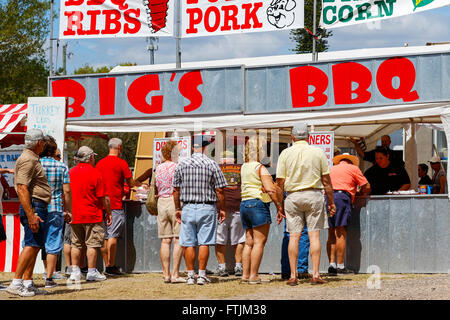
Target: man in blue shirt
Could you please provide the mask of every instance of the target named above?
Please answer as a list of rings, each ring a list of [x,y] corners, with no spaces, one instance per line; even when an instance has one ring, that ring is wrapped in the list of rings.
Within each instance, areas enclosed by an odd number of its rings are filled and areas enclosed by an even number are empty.
[[[57,150],[57,145],[55,139],[50,136],[44,136],[44,149],[40,156],[40,161],[43,168],[49,184],[52,190],[52,198],[48,208],[48,219],[46,222],[47,233],[45,243],[45,250],[47,254],[46,278],[45,285],[46,288],[51,288],[57,285],[53,280],[53,273],[55,272],[58,254],[63,250],[63,231],[64,221],[70,221],[71,203],[71,194],[69,173],[69,169],[63,162],[55,160],[54,156]],[[63,199],[65,204],[65,211],[63,204]]]

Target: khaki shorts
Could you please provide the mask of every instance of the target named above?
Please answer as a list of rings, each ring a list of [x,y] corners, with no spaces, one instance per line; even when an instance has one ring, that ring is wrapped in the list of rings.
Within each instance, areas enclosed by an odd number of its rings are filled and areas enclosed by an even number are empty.
[[[105,235],[104,227],[103,226],[103,222],[98,223],[82,224],[71,224],[72,231],[71,236],[72,246],[80,249],[85,246],[89,248],[99,248],[103,247]]]
[[[328,224],[327,211],[325,207],[325,199],[322,190],[319,189],[315,190],[310,190],[294,192],[288,192],[285,202],[285,208],[287,232],[292,233],[301,233],[306,223],[309,232],[320,230],[328,228]]]
[[[175,206],[173,196],[165,198],[158,198],[157,208],[158,212],[157,218],[158,228],[158,238],[168,238],[179,237],[181,224],[176,221],[175,212]]]

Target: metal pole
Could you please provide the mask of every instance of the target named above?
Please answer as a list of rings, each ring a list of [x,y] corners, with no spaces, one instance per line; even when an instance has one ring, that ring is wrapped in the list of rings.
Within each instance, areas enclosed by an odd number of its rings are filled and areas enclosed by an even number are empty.
[[[181,68],[181,49],[180,45],[181,35],[181,24],[180,20],[181,12],[181,1],[179,0],[177,0],[178,8],[177,12],[176,35],[176,67],[177,69]]]
[[[49,57],[49,75],[50,77],[53,76],[53,33],[53,0],[51,0],[50,3],[50,38]]]
[[[317,2],[318,1],[314,0],[313,5],[313,40],[312,57],[312,61],[317,61],[316,52],[316,38],[315,40],[316,32],[316,10]]]
[[[63,75],[66,75],[67,74],[66,67],[66,63],[67,47],[68,43],[66,42],[63,46],[63,67],[62,65],[63,69]]]

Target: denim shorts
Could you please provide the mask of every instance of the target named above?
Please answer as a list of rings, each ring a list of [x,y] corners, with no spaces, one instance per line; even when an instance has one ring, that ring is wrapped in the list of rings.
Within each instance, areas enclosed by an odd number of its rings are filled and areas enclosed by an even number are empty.
[[[205,204],[185,204],[182,209],[180,234],[179,241],[180,246],[187,247],[193,247],[199,245],[215,245],[216,240],[217,220],[217,213],[215,205]]]
[[[63,235],[64,217],[62,212],[50,212],[48,215],[48,220],[46,224],[47,233],[45,245],[45,251],[49,254],[57,254],[62,251],[63,245]]]
[[[24,247],[28,246],[31,247],[35,247],[44,248],[46,239],[46,229],[45,224],[48,218],[47,204],[43,202],[32,199],[32,206],[35,212],[44,222],[39,222],[39,229],[37,233],[33,233],[30,228],[28,223],[28,219],[21,204],[19,209],[20,219],[21,223],[24,228],[24,235],[22,245]]]
[[[258,227],[264,225],[268,223],[271,224],[270,203],[265,203],[258,199],[251,199],[247,200],[241,201],[240,210],[241,219],[244,229],[248,229]]]
[[[334,216],[328,218],[329,227],[334,228],[342,226],[346,227],[348,224],[351,217],[352,211],[351,196],[348,194],[338,192],[334,191],[334,199],[336,207],[336,212]]]
[[[112,238],[121,238],[122,235],[125,227],[125,221],[126,219],[125,214],[123,209],[119,210],[112,210],[112,212],[111,216],[112,222],[110,226],[107,226],[106,221],[106,211],[103,212],[103,223],[105,231],[105,240]]]

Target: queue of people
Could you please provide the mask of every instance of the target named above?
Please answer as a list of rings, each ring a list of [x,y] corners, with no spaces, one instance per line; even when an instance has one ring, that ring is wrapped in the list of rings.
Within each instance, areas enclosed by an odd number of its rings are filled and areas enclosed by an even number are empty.
[[[46,267],[45,288],[55,287],[55,272],[58,255],[64,250],[69,281],[81,281],[83,274],[87,281],[105,281],[107,276],[119,276],[123,274],[115,263],[118,239],[122,236],[125,224],[125,213],[123,207],[124,188],[140,186],[144,180],[154,175],[157,210],[158,236],[161,240],[160,255],[164,283],[208,284],[207,269],[210,246],[214,246],[218,265],[215,275],[225,277],[229,275],[226,265],[226,248],[229,243],[233,249],[235,264],[231,272],[241,278],[241,283],[253,285],[263,283],[259,270],[272,223],[270,203],[277,209],[276,221],[279,225],[285,218],[285,229],[281,255],[282,277],[290,287],[297,285],[300,278],[309,278],[312,284],[326,283],[319,273],[321,244],[320,231],[328,228],[327,252],[329,263],[328,276],[353,273],[344,264],[346,247],[347,229],[356,195],[379,195],[410,188],[410,180],[403,163],[390,148],[390,138],[383,137],[381,146],[369,152],[363,152],[357,141],[352,139],[361,158],[374,163],[363,175],[359,167],[359,157],[341,153],[336,147],[331,169],[322,149],[308,145],[309,131],[306,123],[296,123],[293,128],[291,136],[293,144],[279,154],[275,180],[263,164],[267,142],[262,136],[251,136],[245,144],[243,165],[235,164],[234,152],[225,151],[218,165],[205,154],[212,140],[204,136],[194,136],[191,156],[178,160],[179,147],[176,141],[169,141],[162,148],[162,162],[154,172],[150,169],[134,180],[126,162],[120,158],[123,148],[121,139],[113,138],[108,142],[109,154],[95,165],[95,152],[88,146],[80,147],[75,156],[76,166],[70,169],[63,163],[54,138],[45,135],[39,129],[29,129],[25,136],[25,148],[14,169],[14,182],[20,202],[20,219],[24,229],[24,244],[12,282],[5,290],[9,293],[27,297],[42,293],[33,283],[32,275],[37,254],[42,249]],[[431,184],[435,193],[447,192],[446,177],[439,157],[432,157],[429,162],[433,170],[432,179],[428,175],[428,166],[421,163],[418,168],[419,184]],[[97,268],[97,249],[101,251],[105,267],[103,275]],[[187,278],[180,276],[180,264],[184,256]],[[308,257],[310,253],[313,273],[308,274]],[[198,274],[193,270],[197,258]]]

